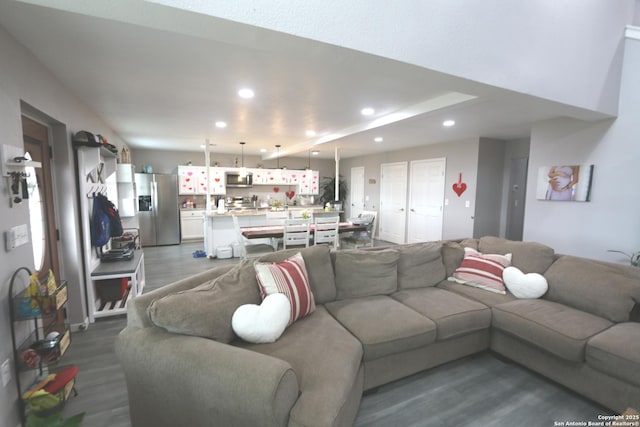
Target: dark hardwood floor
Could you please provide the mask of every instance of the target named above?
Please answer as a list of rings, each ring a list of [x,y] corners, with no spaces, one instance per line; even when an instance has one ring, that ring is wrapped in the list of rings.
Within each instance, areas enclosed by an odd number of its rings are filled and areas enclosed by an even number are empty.
[[[487,352],[450,363],[381,387],[376,392],[367,394],[363,397],[356,423],[359,427],[456,426],[513,426],[542,427],[554,426],[554,421],[596,421],[598,414],[608,414],[607,410],[519,366]],[[127,393],[123,373],[115,356],[114,345],[117,334],[127,325],[124,316],[98,320],[85,331],[75,333],[64,363],[74,363],[80,370],[77,380],[78,395],[69,400],[65,409],[65,417],[85,411],[84,427],[130,427]],[[182,245],[145,248],[146,291],[160,287],[186,276],[225,263],[238,260],[211,260],[207,258],[192,258],[192,252],[203,247],[201,242]]]

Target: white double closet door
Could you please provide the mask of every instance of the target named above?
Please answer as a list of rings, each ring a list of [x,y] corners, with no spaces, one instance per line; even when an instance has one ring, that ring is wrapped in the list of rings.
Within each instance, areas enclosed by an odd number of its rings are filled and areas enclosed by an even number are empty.
[[[410,174],[408,178],[408,162],[387,163],[381,165],[379,239],[395,243],[410,243],[439,240],[442,238],[446,159],[442,158],[410,161]]]

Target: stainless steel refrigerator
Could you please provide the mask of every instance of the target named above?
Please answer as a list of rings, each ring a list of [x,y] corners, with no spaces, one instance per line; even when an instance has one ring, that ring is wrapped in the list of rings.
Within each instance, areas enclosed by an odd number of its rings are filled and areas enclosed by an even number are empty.
[[[136,173],[135,176],[138,198],[140,237],[142,246],[172,245],[180,243],[180,232],[178,190],[178,180],[177,175]]]

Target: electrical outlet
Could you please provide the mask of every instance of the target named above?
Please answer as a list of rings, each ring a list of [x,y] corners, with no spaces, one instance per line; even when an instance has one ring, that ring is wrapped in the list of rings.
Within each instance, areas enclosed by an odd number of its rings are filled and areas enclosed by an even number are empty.
[[[2,364],[0,368],[0,372],[1,374],[3,387],[6,387],[7,385],[11,380],[11,370],[10,359],[6,359]]]

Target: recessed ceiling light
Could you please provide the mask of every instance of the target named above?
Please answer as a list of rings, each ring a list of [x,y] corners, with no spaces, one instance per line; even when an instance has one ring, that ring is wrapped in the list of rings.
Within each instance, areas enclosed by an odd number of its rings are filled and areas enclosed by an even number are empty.
[[[227,123],[223,121],[217,121],[215,124],[216,127],[219,128],[225,128],[227,127]]]
[[[316,136],[316,132],[313,130],[307,130],[306,132],[306,136],[311,137],[312,137]]]
[[[363,108],[361,111],[361,114],[365,116],[369,116],[374,114],[375,112],[376,111],[372,108],[368,107],[367,108]]]
[[[262,148],[259,150],[262,154],[263,153],[267,152],[267,149],[266,148]]]
[[[254,91],[252,89],[248,88],[243,88],[238,91],[238,95],[242,98],[246,99],[250,99],[254,97],[255,95]]]
[[[379,143],[383,141],[383,137],[375,137],[374,140],[375,142]]]
[[[319,151],[318,150],[314,150],[310,152],[312,153],[311,154],[315,156],[319,155]]]
[[[446,120],[443,122],[443,126],[448,127],[454,126],[455,125],[455,121],[453,120]]]

